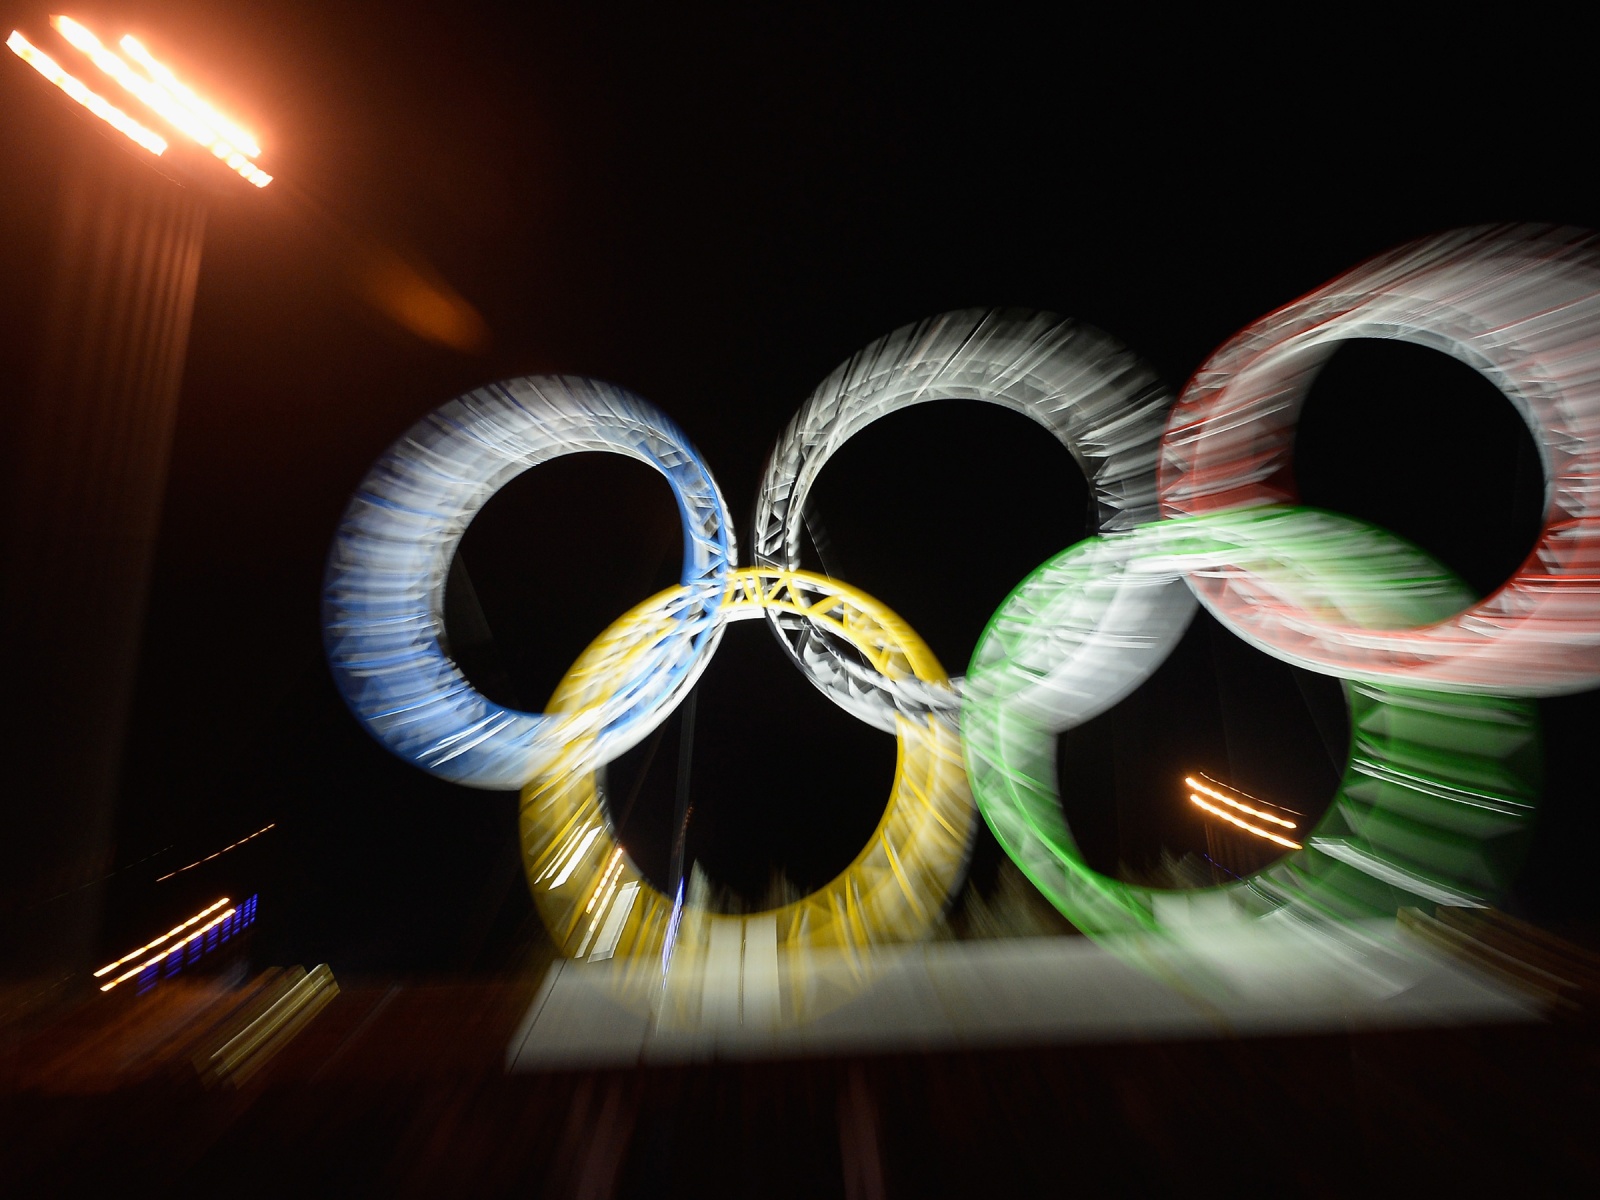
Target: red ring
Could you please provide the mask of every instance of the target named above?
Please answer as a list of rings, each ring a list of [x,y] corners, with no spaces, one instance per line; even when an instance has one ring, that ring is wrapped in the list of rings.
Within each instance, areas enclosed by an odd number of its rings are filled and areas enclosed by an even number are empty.
[[[1160,453],[1159,490],[1163,516],[1194,515],[1237,507],[1297,501],[1291,474],[1293,429],[1312,377],[1341,340],[1383,336],[1442,349],[1483,373],[1518,407],[1534,436],[1546,473],[1546,514],[1539,540],[1519,570],[1491,595],[1447,620],[1421,627],[1377,632],[1336,625],[1307,613],[1262,607],[1243,570],[1189,580],[1198,597],[1226,626],[1263,649],[1331,674],[1455,691],[1554,696],[1600,684],[1600,239],[1588,231],[1534,226],[1468,228],[1422,239],[1375,258],[1250,325],[1218,349],[1196,373],[1170,414]]]

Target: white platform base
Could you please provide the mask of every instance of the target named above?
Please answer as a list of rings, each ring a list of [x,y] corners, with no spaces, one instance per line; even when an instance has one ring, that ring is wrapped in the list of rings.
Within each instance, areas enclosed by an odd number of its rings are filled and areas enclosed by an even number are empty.
[[[624,962],[555,964],[508,1048],[508,1070],[521,1071],[728,1059],[748,1059],[1026,1045],[1323,1032],[1445,1024],[1519,1022],[1539,1019],[1533,1003],[1405,939],[1390,921],[1343,927],[1336,932],[1268,919],[1247,925],[1198,923],[1184,940],[1123,938],[1101,944],[1074,937],[936,943],[882,948],[866,965],[840,956],[707,953],[689,967],[675,962],[651,997],[620,1002],[616,985]]]

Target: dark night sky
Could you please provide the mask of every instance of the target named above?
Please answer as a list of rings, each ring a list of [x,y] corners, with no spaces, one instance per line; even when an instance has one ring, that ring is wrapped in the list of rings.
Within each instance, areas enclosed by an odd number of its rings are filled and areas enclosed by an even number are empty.
[[[262,951],[366,971],[473,969],[531,913],[515,862],[515,799],[438,784],[385,757],[342,709],[323,667],[317,614],[323,556],[346,497],[374,458],[413,420],[472,385],[539,370],[595,375],[629,386],[677,418],[709,461],[748,541],[748,518],[765,452],[809,389],[852,351],[903,323],[959,306],[1033,306],[1089,320],[1135,348],[1176,390],[1214,347],[1249,321],[1400,240],[1470,222],[1515,219],[1600,225],[1589,181],[1589,47],[1506,22],[1455,33],[1339,25],[1302,40],[1223,22],[1103,24],[1061,5],[1047,24],[995,5],[867,18],[847,5],[765,15],[738,8],[637,16],[606,6],[194,2],[77,5],[71,12],[104,34],[138,31],[262,140],[271,188],[220,187],[212,200],[119,816],[119,865],[171,844],[164,870],[277,819],[249,866],[262,877]],[[897,608],[958,672],[991,610],[1028,570],[1083,533],[1083,486],[1067,453],[1022,417],[955,403],[894,417],[855,440],[824,472],[813,513],[829,538],[828,567]],[[1411,347],[1359,347],[1335,357],[1308,404],[1296,453],[1305,499],[1383,523],[1436,553],[1483,591],[1502,580],[1531,545],[1540,488],[1512,409],[1468,369]],[[735,627],[701,689],[694,750],[695,854],[726,882],[757,893],[774,866],[816,883],[851,857],[886,794],[894,749],[813,694],[757,624]],[[534,472],[500,495],[466,537],[464,556],[496,640],[477,678],[533,708],[605,623],[674,577],[679,546],[669,492],[645,467],[584,456]],[[1229,634],[1199,624],[1166,681],[1117,712],[1066,783],[1104,785],[1114,744],[1150,743],[1153,763],[1207,761],[1242,785],[1313,808],[1334,786],[1338,690],[1224,647]],[[95,135],[18,62],[1,69],[4,375],[24,380],[62,136]],[[1545,705],[1551,788],[1518,905],[1546,920],[1596,913],[1577,882],[1579,845],[1595,830],[1581,785],[1581,738],[1597,708],[1589,695]],[[450,351],[401,330],[352,292],[341,253],[352,243],[382,247],[449,285],[480,312],[491,338],[480,353]],[[1184,834],[1148,813],[1182,798],[1123,773],[1114,821],[1084,838],[1108,867]],[[661,871],[679,731],[669,723],[635,807],[640,862]],[[176,901],[132,886],[107,938],[157,922]],[[9,21],[44,40],[48,9],[14,5]],[[650,753],[647,743],[616,771],[628,780]]]

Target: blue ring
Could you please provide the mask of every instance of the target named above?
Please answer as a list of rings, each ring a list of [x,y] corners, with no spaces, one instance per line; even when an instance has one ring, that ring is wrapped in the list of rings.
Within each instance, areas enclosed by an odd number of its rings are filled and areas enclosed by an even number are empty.
[[[337,685],[348,706],[371,735],[392,753],[441,778],[487,789],[521,789],[558,745],[556,718],[502,707],[475,690],[442,644],[445,582],[457,544],[472,518],[502,485],[536,464],[574,452],[609,451],[642,461],[665,475],[679,507],[685,552],[680,580],[692,601],[677,608],[681,627],[667,655],[625,690],[600,732],[599,762],[617,756],[651,732],[703,668],[721,635],[720,599],[737,553],[725,503],[708,469],[677,425],[645,400],[615,385],[573,376],[528,376],[480,388],[446,403],[404,433],[369,470],[344,513],[330,550],[323,595],[324,647]]]

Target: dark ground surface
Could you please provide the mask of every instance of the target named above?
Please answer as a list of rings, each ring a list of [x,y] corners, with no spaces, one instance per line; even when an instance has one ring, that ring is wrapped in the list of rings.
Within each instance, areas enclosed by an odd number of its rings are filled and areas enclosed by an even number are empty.
[[[241,1087],[204,1088],[176,1067],[43,1084],[8,1071],[0,1101],[0,1151],[8,1192],[15,1195],[172,1191],[177,1194],[919,1197],[1092,1187],[1118,1194],[1224,1195],[1261,1187],[1283,1196],[1514,1191],[1550,1195],[1599,1166],[1592,1131],[1600,1109],[1600,1030],[1591,1017],[1539,1025],[736,1063],[505,1076],[504,1050],[535,989],[526,982],[348,987],[271,1065]],[[180,1006],[196,995],[161,989],[121,1010]],[[38,1057],[38,1034],[10,1064]]]

